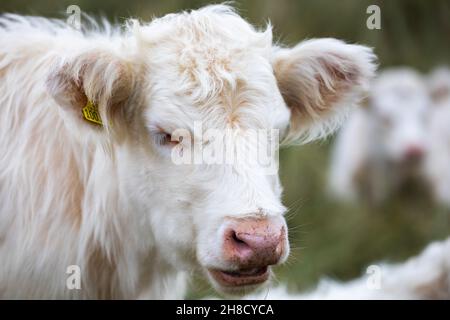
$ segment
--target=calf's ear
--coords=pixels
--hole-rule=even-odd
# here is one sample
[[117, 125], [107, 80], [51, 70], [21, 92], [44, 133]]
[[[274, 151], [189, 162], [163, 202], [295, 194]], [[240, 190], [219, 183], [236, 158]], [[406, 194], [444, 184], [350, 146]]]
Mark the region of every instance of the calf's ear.
[[123, 128], [130, 116], [130, 110], [127, 110], [127, 103], [132, 94], [134, 85], [134, 72], [131, 63], [108, 52], [96, 51], [90, 51], [59, 62], [50, 72], [46, 81], [47, 90], [62, 110], [61, 114], [69, 125], [74, 125], [77, 129], [85, 128], [93, 132], [117, 132]]
[[335, 39], [318, 39], [305, 41], [292, 48], [275, 48], [272, 62], [273, 68], [281, 94], [291, 111], [290, 127], [286, 139], [288, 143], [308, 142], [315, 139], [322, 138], [336, 130], [341, 124], [349, 110], [363, 97], [376, 70], [375, 56], [370, 48], [358, 45], [351, 45]]
[[438, 104], [450, 98], [450, 68], [441, 66], [432, 71], [431, 75], [428, 77], [427, 82], [429, 94], [431, 99], [433, 103], [437, 103]]

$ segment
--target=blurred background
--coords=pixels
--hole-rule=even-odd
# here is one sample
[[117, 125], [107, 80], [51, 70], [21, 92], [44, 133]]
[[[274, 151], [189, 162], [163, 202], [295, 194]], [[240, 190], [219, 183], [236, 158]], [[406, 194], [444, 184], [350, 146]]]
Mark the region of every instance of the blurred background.
[[[276, 269], [277, 281], [288, 284], [289, 289], [298, 291], [310, 289], [324, 276], [340, 280], [347, 280], [362, 275], [369, 264], [379, 261], [397, 262], [418, 253], [427, 243], [450, 235], [450, 210], [433, 204], [427, 197], [418, 196], [406, 200], [392, 197], [381, 205], [374, 206], [363, 202], [353, 203], [341, 203], [326, 196], [326, 184], [330, 161], [331, 147], [334, 141], [333, 137], [325, 141], [296, 148], [283, 149], [281, 153], [281, 178], [285, 189], [284, 202], [289, 208], [288, 219], [292, 249], [292, 255], [288, 263]], [[252, 0], [248, 1], [235, 1], [234, 5], [244, 17], [257, 26], [264, 26], [269, 19], [274, 26], [275, 39], [285, 44], [292, 45], [306, 38], [333, 37], [373, 47], [379, 58], [380, 68], [408, 65], [422, 72], [428, 72], [437, 65], [450, 65], [450, 0], [400, 0], [396, 1], [354, 0], [333, 1], [329, 0]], [[177, 11], [197, 8], [213, 2], [186, 0], [107, 0], [92, 1], [86, 0], [31, 0], [4, 1], [0, 1], [0, 13], [8, 12], [64, 18], [66, 9], [69, 5], [78, 5], [84, 13], [107, 16], [111, 21], [123, 22], [126, 18], [136, 17], [146, 22], [154, 17]], [[367, 15], [366, 10], [371, 3], [381, 7], [381, 30], [369, 30], [366, 26]], [[191, 290], [190, 297], [194, 298], [213, 294], [207, 283], [197, 283]]]

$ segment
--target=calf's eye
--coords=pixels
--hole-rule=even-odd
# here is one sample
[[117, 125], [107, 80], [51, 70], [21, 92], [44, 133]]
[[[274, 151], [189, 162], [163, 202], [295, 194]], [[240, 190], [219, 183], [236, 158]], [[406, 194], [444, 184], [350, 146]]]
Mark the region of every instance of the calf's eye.
[[175, 140], [173, 142], [171, 134], [164, 132], [159, 132], [154, 135], [155, 141], [156, 144], [162, 146], [173, 146], [178, 144], [180, 142]]

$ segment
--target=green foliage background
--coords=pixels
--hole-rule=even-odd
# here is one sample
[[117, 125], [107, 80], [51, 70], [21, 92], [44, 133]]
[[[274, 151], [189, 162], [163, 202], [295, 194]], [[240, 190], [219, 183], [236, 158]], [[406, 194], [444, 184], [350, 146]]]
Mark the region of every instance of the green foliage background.
[[[425, 199], [418, 198], [405, 201], [394, 199], [379, 209], [363, 205], [357, 206], [338, 204], [325, 197], [325, 187], [332, 137], [330, 140], [301, 147], [281, 150], [281, 176], [285, 189], [284, 202], [291, 209], [288, 215], [292, 247], [292, 256], [287, 264], [277, 268], [277, 279], [296, 290], [304, 290], [310, 288], [323, 276], [344, 280], [360, 275], [368, 264], [377, 261], [400, 261], [418, 252], [430, 241], [445, 238], [450, 232], [450, 210], [434, 207]], [[277, 40], [292, 45], [305, 38], [334, 37], [375, 47], [381, 68], [400, 65], [410, 65], [424, 72], [439, 64], [450, 64], [450, 0], [400, 0], [396, 1], [344, 0], [337, 1], [327, 0], [251, 0], [233, 2], [241, 14], [255, 24], [263, 27], [270, 18]], [[28, 1], [24, 0], [4, 1], [0, 1], [0, 12], [15, 12], [25, 14], [63, 17], [67, 6], [75, 3], [85, 12], [97, 15], [102, 14], [115, 21], [122, 22], [128, 17], [136, 17], [145, 20], [171, 12], [196, 8], [212, 2], [189, 0], [145, 1], [141, 0], [104, 0], [96, 1], [80, 0], [58, 1], [44, 0]], [[366, 25], [366, 9], [371, 3], [380, 6], [382, 19], [381, 30], [367, 30]], [[205, 282], [196, 283], [192, 288], [191, 297], [197, 297], [213, 293]]]

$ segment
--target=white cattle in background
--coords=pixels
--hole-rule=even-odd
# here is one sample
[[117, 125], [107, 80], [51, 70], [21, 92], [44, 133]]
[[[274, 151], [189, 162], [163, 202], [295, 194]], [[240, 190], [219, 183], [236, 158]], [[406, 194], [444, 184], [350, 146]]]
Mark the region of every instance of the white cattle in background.
[[428, 152], [427, 137], [427, 117], [430, 107], [430, 101], [425, 82], [422, 76], [414, 70], [407, 68], [394, 68], [382, 71], [378, 77], [372, 83], [366, 107], [356, 111], [344, 125], [337, 138], [332, 155], [329, 183], [332, 194], [339, 199], [348, 200], [359, 200], [364, 199], [372, 203], [380, 203], [391, 195], [400, 192], [412, 182], [416, 182], [426, 189], [426, 180], [424, 176], [423, 161]]
[[446, 206], [450, 206], [450, 69], [447, 67], [439, 67], [434, 70], [429, 77], [428, 82], [429, 88], [433, 102], [433, 107], [430, 115], [430, 119], [428, 127], [429, 141], [429, 153], [426, 163], [427, 174], [431, 182], [432, 192], [435, 199], [438, 203]]
[[[369, 48], [332, 39], [307, 40], [292, 48], [273, 46], [271, 27], [258, 31], [226, 5], [206, 7], [196, 11], [172, 14], [145, 24], [130, 19], [123, 30], [106, 24], [106, 28], [78, 31], [61, 21], [11, 15], [0, 17], [0, 298], [183, 298], [187, 275], [196, 270], [204, 273], [219, 292], [240, 293], [268, 280], [271, 265], [284, 262], [289, 252], [279, 178], [276, 171], [268, 174], [262, 164], [240, 161], [218, 165], [199, 163], [176, 164], [173, 155], [189, 155], [192, 146], [203, 143], [194, 125], [200, 121], [204, 130], [235, 130], [232, 151], [250, 147], [244, 134], [247, 130], [280, 131], [289, 142], [308, 141], [323, 137], [338, 127], [348, 110], [358, 102], [375, 70], [374, 55]], [[81, 289], [65, 285], [73, 265], [80, 267]]]
[[430, 244], [419, 254], [402, 263], [390, 264], [383, 262], [374, 264], [368, 267], [365, 275], [352, 281], [342, 282], [331, 279], [322, 279], [315, 289], [308, 292], [298, 293], [291, 292], [284, 286], [273, 287], [247, 297], [249, 299], [301, 300], [318, 299], [325, 299], [334, 300], [339, 299], [362, 300], [375, 299], [379, 300], [396, 299], [450, 299], [450, 238], [443, 241], [437, 241]]

